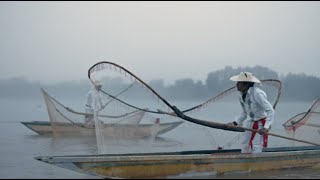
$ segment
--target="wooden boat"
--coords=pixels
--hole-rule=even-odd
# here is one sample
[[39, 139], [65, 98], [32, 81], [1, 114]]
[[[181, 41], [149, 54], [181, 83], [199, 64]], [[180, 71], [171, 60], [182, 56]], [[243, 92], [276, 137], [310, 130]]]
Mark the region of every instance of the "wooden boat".
[[219, 175], [226, 173], [239, 172], [248, 172], [261, 171], [276, 170], [292, 168], [320, 168], [320, 146], [302, 146], [298, 147], [288, 147], [266, 148], [262, 153], [256, 154], [244, 154], [240, 153], [240, 149], [220, 150], [183, 151], [179, 152], [156, 153], [116, 154], [92, 155], [39, 156], [34, 159], [64, 168], [88, 174], [95, 175], [107, 178], [160, 178], [181, 177], [186, 174], [209, 173]]
[[[243, 171], [247, 172], [275, 170], [280, 169], [303, 167], [320, 167], [320, 146], [303, 146], [298, 147], [286, 147], [268, 148], [264, 149], [262, 153], [256, 154], [242, 154], [240, 149], [220, 150], [185, 151], [177, 152], [147, 153], [122, 154], [77, 155], [49, 156], [41, 156], [35, 157], [35, 159], [44, 162], [68, 169], [76, 171], [108, 178], [160, 178], [181, 177], [186, 174], [209, 173], [222, 174], [232, 172], [239, 172]], [[249, 129], [238, 127], [231, 128], [225, 124], [195, 119], [185, 115], [183, 113], [191, 110], [181, 111], [175, 106], [173, 106], [142, 80], [123, 67], [111, 62], [100, 62], [92, 66], [88, 71], [88, 77], [94, 73], [103, 69], [114, 69], [118, 68], [116, 72], [125, 72], [126, 77], [138, 82], [145, 88], [150, 90], [151, 94], [156, 96], [169, 108], [174, 111], [175, 114], [168, 112], [173, 116], [177, 116], [188, 121], [201, 125], [218, 129], [222, 129], [232, 131], [244, 131]], [[212, 99], [191, 109], [195, 109], [204, 105], [213, 100]], [[113, 68], [108, 68], [110, 64]], [[229, 91], [235, 88], [230, 88]]]
[[[52, 97], [46, 92], [41, 88], [49, 116], [50, 122], [46, 121], [42, 121], [22, 122], [21, 123], [33, 131], [40, 135], [44, 135], [65, 136], [96, 136], [95, 128], [94, 125], [85, 125], [83, 122], [86, 115], [93, 115], [87, 113], [74, 111], [70, 108], [65, 106], [61, 103]], [[164, 123], [160, 122], [160, 119], [156, 120], [155, 119], [155, 123], [143, 124], [141, 121], [145, 113], [143, 110], [137, 110], [116, 116], [104, 115], [99, 115], [99, 119], [101, 124], [103, 136], [107, 137], [128, 138], [142, 138], [152, 136], [156, 137], [173, 129], [180, 125], [184, 121], [180, 121]], [[116, 119], [116, 121], [110, 121]]]
[[[103, 132], [106, 137], [110, 137], [133, 138], [140, 138], [147, 137], [152, 135], [157, 136], [167, 132], [179, 126], [183, 122], [173, 122], [171, 123], [149, 124], [120, 124], [116, 125], [112, 124], [104, 124], [103, 128], [104, 132]], [[60, 123], [57, 135], [62, 136], [68, 136], [68, 135], [72, 136], [76, 135], [77, 136], [95, 136], [95, 128], [86, 128], [80, 123], [76, 125], [68, 123]], [[33, 131], [40, 135], [52, 135], [54, 132], [50, 122], [42, 121], [33, 121], [31, 122], [20, 122], [24, 125]]]

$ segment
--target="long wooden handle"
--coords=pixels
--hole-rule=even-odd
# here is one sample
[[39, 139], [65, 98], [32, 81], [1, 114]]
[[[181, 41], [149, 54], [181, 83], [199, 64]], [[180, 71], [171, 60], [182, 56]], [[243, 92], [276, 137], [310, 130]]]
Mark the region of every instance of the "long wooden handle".
[[[201, 120], [193, 118], [190, 117], [185, 115], [175, 106], [174, 105], [172, 109], [173, 109], [176, 115], [183, 119], [187, 120], [187, 121], [202, 125], [208, 126], [208, 127], [220, 129], [232, 131], [240, 131], [238, 132], [249, 131], [258, 132], [258, 130], [253, 129], [249, 128], [234, 126], [229, 126], [225, 124], [215, 123], [208, 121]], [[268, 132], [266, 134], [290, 140], [301, 142], [313, 145], [320, 146], [320, 144], [315, 143], [307, 141], [297, 139], [283, 136]]]
[[[265, 133], [272, 136], [273, 136], [282, 138], [295, 141], [301, 142], [314, 145], [316, 146], [320, 146], [320, 144], [318, 144], [316, 143], [303, 140], [301, 140], [297, 139], [284, 136], [268, 132]], [[248, 128], [244, 128], [244, 127], [242, 128], [248, 131], [258, 132], [258, 130]]]

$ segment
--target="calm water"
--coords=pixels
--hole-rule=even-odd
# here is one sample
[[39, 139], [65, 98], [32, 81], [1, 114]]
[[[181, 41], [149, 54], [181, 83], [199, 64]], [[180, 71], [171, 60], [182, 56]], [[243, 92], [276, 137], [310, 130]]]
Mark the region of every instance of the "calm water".
[[[47, 113], [42, 99], [40, 99], [17, 101], [19, 100], [12, 100], [0, 99], [0, 142], [1, 146], [0, 151], [0, 178], [34, 178], [38, 179], [43, 178], [47, 179], [54, 178], [79, 178], [83, 179], [88, 178], [99, 178], [99, 177], [78, 173], [34, 160], [34, 156], [47, 155], [94, 154], [97, 152], [96, 143], [94, 139], [77, 138], [55, 138], [38, 135], [21, 124], [20, 121], [48, 121]], [[226, 140], [222, 130], [217, 130], [206, 128], [186, 122], [175, 129], [150, 142], [136, 140], [134, 141], [108, 141], [108, 152], [115, 153], [138, 152], [169, 151], [214, 149], [219, 145], [224, 145]], [[272, 171], [260, 173], [240, 174], [230, 174], [218, 177], [207, 174], [186, 176], [182, 178], [237, 178], [241, 179], [262, 178], [268, 178], [272, 179], [283, 178], [320, 178], [320, 169], [296, 169], [294, 170]], [[302, 102], [283, 103], [279, 102], [277, 109], [276, 120], [272, 132], [282, 135], [286, 135], [282, 129], [281, 124], [295, 114], [308, 109], [312, 102], [300, 103]], [[282, 139], [270, 137], [269, 142], [270, 146], [290, 145], [290, 142]], [[81, 104], [83, 101], [75, 102], [70, 100], [68, 103]]]

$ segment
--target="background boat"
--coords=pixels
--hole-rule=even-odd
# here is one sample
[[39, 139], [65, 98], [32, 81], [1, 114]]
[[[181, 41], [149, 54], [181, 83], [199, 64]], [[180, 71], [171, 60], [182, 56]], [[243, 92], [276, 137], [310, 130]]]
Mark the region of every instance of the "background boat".
[[[132, 138], [141, 138], [148, 137], [153, 135], [157, 136], [165, 133], [179, 126], [183, 122], [173, 122], [171, 123], [162, 123], [157, 125], [151, 124], [122, 124], [118, 125], [110, 124], [104, 124], [103, 131], [104, 135], [108, 137]], [[52, 126], [50, 122], [42, 121], [32, 121], [30, 122], [20, 122], [24, 125], [33, 131], [40, 135], [52, 135], [61, 136], [95, 136], [95, 130], [93, 127], [89, 128], [84, 126], [83, 123], [74, 125], [69, 123], [62, 123], [58, 124], [59, 128], [58, 132], [53, 132]]]
[[[61, 103], [52, 97], [45, 91], [41, 88], [49, 116], [50, 122], [42, 121], [20, 122], [24, 125], [33, 131], [40, 135], [53, 135], [57, 137], [70, 136], [96, 136], [95, 128], [95, 124], [87, 125], [83, 123], [85, 116], [90, 114], [82, 112], [78, 112], [70, 108], [65, 106]], [[108, 137], [125, 138], [142, 138], [151, 136], [155, 137], [161, 134], [163, 134], [175, 128], [180, 125], [183, 121], [170, 122], [164, 123], [160, 122], [160, 119], [154, 118], [154, 122], [146, 124], [141, 122], [145, 115], [145, 112], [141, 110], [138, 110], [115, 115], [99, 115], [98, 118], [101, 124], [102, 131], [104, 136]]]

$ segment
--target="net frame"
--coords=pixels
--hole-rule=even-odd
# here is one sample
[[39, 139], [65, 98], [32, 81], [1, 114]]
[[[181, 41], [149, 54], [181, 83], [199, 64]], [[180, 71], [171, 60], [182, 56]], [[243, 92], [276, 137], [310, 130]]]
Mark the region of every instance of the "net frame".
[[320, 114], [320, 112], [316, 110], [316, 109], [320, 107], [320, 98], [318, 98], [311, 106], [308, 110], [307, 112], [303, 112], [296, 115], [291, 118], [284, 123], [283, 122], [283, 127], [284, 127], [286, 131], [295, 131], [299, 128], [303, 126], [320, 127], [320, 124], [307, 123], [307, 122], [313, 115]]
[[[113, 62], [106, 61], [102, 61], [95, 64], [89, 68], [88, 73], [88, 77], [91, 81], [92, 84], [96, 85], [90, 77], [96, 72], [101, 71], [105, 69], [112, 69], [120, 73], [124, 73], [124, 76], [129, 78], [143, 87], [153, 94], [159, 101], [165, 104], [166, 110], [161, 109], [157, 109], [157, 111], [151, 110], [146, 110], [146, 108], [143, 108], [132, 105], [106, 92], [103, 92], [112, 98], [115, 99], [124, 104], [135, 109], [144, 110], [149, 113], [162, 114], [167, 114], [173, 116], [178, 116], [183, 119], [193, 123], [210, 127], [220, 129], [243, 132], [244, 129], [237, 127], [229, 127], [225, 124], [217, 123], [210, 121], [200, 120], [192, 118], [186, 118], [181, 114], [186, 113], [190, 113], [194, 111], [198, 111], [202, 108], [206, 107], [209, 104], [218, 100], [229, 93], [233, 93], [237, 91], [236, 86], [234, 86], [216, 96], [213, 97], [202, 103], [198, 105], [185, 110], [181, 111], [174, 106], [173, 106], [165, 99], [159, 94], [151, 87], [141, 79], [133, 73], [124, 67]], [[273, 105], [274, 109], [277, 104], [280, 97], [282, 88], [282, 84], [280, 80], [272, 79], [267, 79], [260, 82], [271, 82], [279, 84], [278, 89], [278, 94], [275, 102]], [[180, 115], [177, 114], [178, 111]]]

